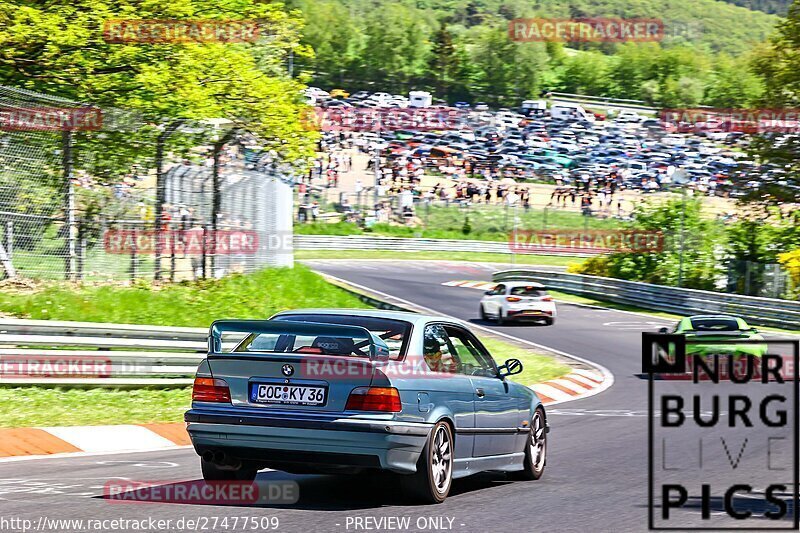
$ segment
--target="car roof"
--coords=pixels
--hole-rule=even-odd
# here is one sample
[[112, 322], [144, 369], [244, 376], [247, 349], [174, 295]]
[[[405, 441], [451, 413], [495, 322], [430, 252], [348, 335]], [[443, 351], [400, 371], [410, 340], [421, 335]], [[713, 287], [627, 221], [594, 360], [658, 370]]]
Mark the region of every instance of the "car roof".
[[404, 311], [383, 310], [375, 309], [341, 308], [310, 308], [306, 309], [295, 309], [283, 311], [276, 314], [272, 317], [300, 314], [339, 315], [361, 316], [366, 317], [382, 318], [409, 322], [415, 325], [422, 323], [443, 321], [463, 325], [461, 326], [468, 327], [465, 323], [457, 319], [438, 315], [433, 315]]

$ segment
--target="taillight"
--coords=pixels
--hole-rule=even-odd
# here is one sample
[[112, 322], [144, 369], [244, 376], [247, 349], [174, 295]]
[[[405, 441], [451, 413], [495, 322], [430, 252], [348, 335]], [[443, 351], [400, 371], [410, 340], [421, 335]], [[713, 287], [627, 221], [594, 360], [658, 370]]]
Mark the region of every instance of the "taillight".
[[521, 301], [521, 298], [517, 297], [510, 296], [505, 299], [509, 302], [517, 302]]
[[201, 378], [197, 377], [194, 381], [192, 393], [192, 400], [204, 402], [229, 403], [231, 402], [230, 392], [227, 382], [221, 379], [209, 378]]
[[550, 296], [545, 296], [541, 298], [541, 301], [547, 301], [545, 302], [553, 301], [553, 298]]
[[357, 387], [351, 392], [346, 404], [345, 410], [373, 411], [394, 412], [398, 412], [402, 410], [401, 402], [398, 390], [392, 387]]

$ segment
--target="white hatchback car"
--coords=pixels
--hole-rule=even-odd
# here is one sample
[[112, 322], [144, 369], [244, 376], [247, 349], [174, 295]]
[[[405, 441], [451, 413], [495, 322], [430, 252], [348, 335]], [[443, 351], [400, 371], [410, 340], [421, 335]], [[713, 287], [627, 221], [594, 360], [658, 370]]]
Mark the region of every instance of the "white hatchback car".
[[480, 318], [484, 320], [493, 319], [499, 324], [514, 320], [534, 320], [543, 321], [546, 326], [554, 324], [557, 314], [556, 306], [552, 297], [548, 295], [544, 285], [523, 281], [511, 281], [496, 285], [492, 290], [487, 291], [481, 300], [480, 307]]

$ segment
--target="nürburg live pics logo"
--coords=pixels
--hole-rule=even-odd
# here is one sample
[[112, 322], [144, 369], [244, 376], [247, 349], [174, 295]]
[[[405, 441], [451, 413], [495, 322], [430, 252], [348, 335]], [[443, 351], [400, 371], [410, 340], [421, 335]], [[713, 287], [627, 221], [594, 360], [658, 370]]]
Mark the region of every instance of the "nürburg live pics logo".
[[643, 333], [642, 373], [648, 378], [648, 527], [652, 530], [696, 531], [701, 530], [798, 530], [798, 520], [798, 340], [754, 337], [758, 340], [697, 330], [689, 335]]

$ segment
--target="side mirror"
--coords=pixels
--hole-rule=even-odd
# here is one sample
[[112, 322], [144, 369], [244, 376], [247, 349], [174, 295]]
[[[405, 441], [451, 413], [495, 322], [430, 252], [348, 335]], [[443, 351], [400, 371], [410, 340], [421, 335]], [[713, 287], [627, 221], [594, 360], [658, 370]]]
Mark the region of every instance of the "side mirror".
[[753, 327], [749, 329], [751, 330], [750, 331], [755, 334], [759, 333], [758, 329], [754, 327]]
[[517, 359], [508, 359], [504, 364], [498, 367], [498, 374], [500, 378], [521, 373], [523, 369], [523, 365], [521, 361]]
[[659, 333], [664, 334], [668, 333], [668, 328], [666, 327], [662, 327], [659, 329]]

